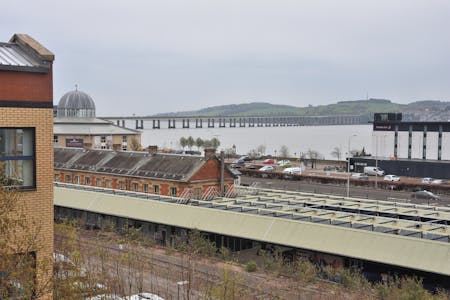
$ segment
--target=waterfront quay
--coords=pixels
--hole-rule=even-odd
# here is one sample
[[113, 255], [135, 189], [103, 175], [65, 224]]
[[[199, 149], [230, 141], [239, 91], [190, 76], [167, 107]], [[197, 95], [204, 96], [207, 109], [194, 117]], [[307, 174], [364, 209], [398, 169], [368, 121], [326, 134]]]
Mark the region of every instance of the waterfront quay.
[[329, 125], [353, 125], [368, 124], [368, 117], [360, 115], [338, 115], [336, 116], [244, 116], [240, 117], [232, 116], [219, 116], [215, 117], [193, 116], [162, 117], [154, 116], [106, 116], [101, 118], [109, 121], [117, 126], [140, 129], [159, 129], [164, 128], [171, 129], [182, 128], [186, 129], [191, 128], [216, 128], [256, 127], [312, 126]]

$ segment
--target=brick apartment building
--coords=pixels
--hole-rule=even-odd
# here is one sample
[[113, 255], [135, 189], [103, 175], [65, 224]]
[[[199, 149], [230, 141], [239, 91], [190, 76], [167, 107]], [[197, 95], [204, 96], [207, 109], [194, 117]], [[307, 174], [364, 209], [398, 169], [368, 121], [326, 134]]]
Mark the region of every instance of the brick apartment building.
[[[39, 223], [40, 229], [39, 238], [36, 244], [36, 249], [29, 249], [29, 253], [17, 253], [11, 255], [26, 255], [34, 259], [38, 271], [45, 261], [51, 270], [53, 246], [53, 142], [53, 90], [52, 67], [54, 55], [39, 43], [26, 34], [15, 34], [8, 42], [0, 42], [0, 177], [3, 185], [15, 186], [19, 194], [20, 205], [23, 205], [27, 222], [35, 221]], [[39, 284], [47, 280], [40, 272], [36, 271], [33, 275], [35, 284]], [[22, 299], [20, 288], [9, 293], [17, 293], [10, 296], [14, 299], [18, 298]], [[15, 282], [15, 287], [20, 287], [20, 283]], [[47, 298], [52, 298], [50, 293]]]
[[[169, 154], [157, 153], [156, 148], [151, 147], [151, 153], [122, 151], [76, 149], [66, 148], [54, 148], [55, 159], [54, 163], [55, 181], [68, 183], [139, 192], [197, 199], [204, 198], [211, 193], [217, 193], [221, 191], [221, 162], [214, 153], [206, 151], [204, 156]], [[223, 176], [225, 192], [233, 186], [235, 177], [228, 169], [224, 168]]]

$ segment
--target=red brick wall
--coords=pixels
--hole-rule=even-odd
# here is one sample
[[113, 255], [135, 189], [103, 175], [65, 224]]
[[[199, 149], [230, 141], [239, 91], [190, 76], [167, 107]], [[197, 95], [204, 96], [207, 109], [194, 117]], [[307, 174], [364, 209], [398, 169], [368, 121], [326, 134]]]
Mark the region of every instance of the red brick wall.
[[[54, 169], [55, 175], [59, 175], [59, 182], [65, 182], [65, 176], [70, 175], [72, 181], [68, 183], [74, 183], [74, 177], [79, 176], [81, 185], [85, 185], [85, 177], [91, 177], [91, 186], [96, 186], [96, 180], [97, 178], [102, 180], [102, 187], [106, 188], [106, 180], [111, 180], [111, 189], [119, 189], [119, 181], [123, 182], [126, 190], [133, 190], [133, 183], [138, 183], [138, 192], [142, 192], [144, 183], [149, 185], [149, 193], [153, 193], [153, 189], [154, 185], [159, 185], [160, 195], [170, 196], [170, 187], [177, 187], [177, 196], [180, 196], [184, 189], [188, 188], [192, 188], [192, 189], [200, 187], [203, 195], [209, 187], [214, 186], [219, 192], [220, 188], [220, 182], [217, 178], [196, 183], [188, 183], [174, 182], [163, 180], [148, 179], [109, 175], [98, 173], [97, 174], [88, 172], [74, 171], [62, 170]], [[231, 180], [224, 182], [229, 188], [235, 183]]]
[[[208, 179], [215, 179], [220, 181], [220, 162], [215, 159], [211, 159], [192, 177], [192, 181]], [[233, 178], [225, 169], [225, 179], [233, 179]]]
[[0, 101], [5, 100], [27, 101], [46, 102], [53, 102], [52, 76], [52, 72], [50, 69], [48, 73], [21, 72], [5, 71], [0, 71]]

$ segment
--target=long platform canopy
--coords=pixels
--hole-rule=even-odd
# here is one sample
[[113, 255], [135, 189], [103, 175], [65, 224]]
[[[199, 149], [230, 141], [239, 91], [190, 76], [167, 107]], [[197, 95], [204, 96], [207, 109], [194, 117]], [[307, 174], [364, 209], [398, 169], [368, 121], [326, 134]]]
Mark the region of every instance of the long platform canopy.
[[97, 213], [186, 228], [266, 242], [280, 245], [332, 254], [450, 276], [450, 212], [449, 208], [333, 196], [307, 193], [261, 189], [243, 189], [240, 196], [233, 198], [219, 198], [209, 201], [180, 198], [65, 184], [55, 184], [55, 205]]

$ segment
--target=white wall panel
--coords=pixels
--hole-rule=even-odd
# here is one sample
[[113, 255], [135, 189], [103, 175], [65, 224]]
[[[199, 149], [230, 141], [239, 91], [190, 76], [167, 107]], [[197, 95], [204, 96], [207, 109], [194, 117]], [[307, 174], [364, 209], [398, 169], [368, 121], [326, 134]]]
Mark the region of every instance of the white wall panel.
[[442, 155], [441, 159], [444, 160], [450, 160], [450, 132], [443, 132], [442, 143]]
[[409, 133], [406, 131], [399, 131], [398, 134], [398, 158], [408, 158], [408, 137]]
[[427, 144], [426, 159], [437, 159], [438, 157], [438, 132], [428, 132], [427, 135]]
[[412, 147], [411, 158], [416, 159], [422, 159], [423, 149], [423, 132], [416, 131], [418, 132], [412, 132]]

